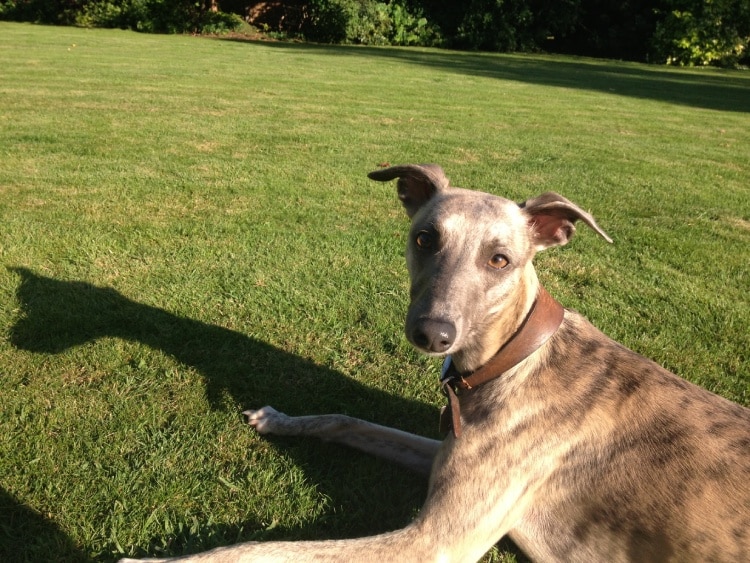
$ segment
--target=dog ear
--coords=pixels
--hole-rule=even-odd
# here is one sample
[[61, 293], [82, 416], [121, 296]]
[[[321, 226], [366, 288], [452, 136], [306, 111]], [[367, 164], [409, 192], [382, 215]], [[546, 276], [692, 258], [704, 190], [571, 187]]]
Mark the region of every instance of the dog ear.
[[529, 223], [534, 233], [534, 241], [538, 251], [553, 246], [564, 245], [571, 239], [575, 231], [575, 221], [580, 219], [609, 243], [613, 242], [604, 230], [600, 228], [592, 216], [559, 194], [552, 192], [548, 192], [519, 204], [527, 215]]
[[447, 189], [449, 185], [449, 181], [441, 167], [434, 164], [425, 164], [419, 165], [409, 164], [407, 165], [399, 165], [371, 172], [367, 176], [374, 180], [383, 182], [398, 178], [397, 187], [399, 197], [409, 217], [413, 217], [421, 206], [434, 196], [437, 192]]

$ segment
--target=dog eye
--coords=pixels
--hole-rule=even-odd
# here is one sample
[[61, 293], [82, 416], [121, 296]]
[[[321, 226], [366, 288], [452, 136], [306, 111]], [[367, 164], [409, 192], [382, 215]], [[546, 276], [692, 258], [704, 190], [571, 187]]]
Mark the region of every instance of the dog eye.
[[432, 247], [433, 241], [433, 237], [429, 232], [425, 231], [420, 231], [417, 235], [415, 240], [417, 245], [420, 249], [428, 249]]
[[499, 270], [504, 268], [508, 266], [509, 261], [504, 255], [500, 254], [495, 254], [489, 259], [488, 264], [491, 268]]

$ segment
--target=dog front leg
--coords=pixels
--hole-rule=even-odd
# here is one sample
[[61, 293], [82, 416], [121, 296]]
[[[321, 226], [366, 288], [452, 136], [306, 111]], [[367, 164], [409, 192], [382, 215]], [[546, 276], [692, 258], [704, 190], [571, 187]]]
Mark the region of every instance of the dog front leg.
[[[241, 562], [264, 563], [295, 563], [313, 561], [323, 561], [327, 563], [381, 563], [395, 561], [402, 563], [448, 562], [457, 561], [466, 562], [477, 561], [497, 540], [487, 541], [488, 537], [500, 539], [499, 532], [488, 536], [488, 526], [495, 528], [483, 515], [478, 519], [485, 521], [466, 523], [461, 526], [455, 526], [467, 509], [464, 502], [472, 503], [472, 499], [466, 499], [450, 511], [447, 506], [434, 506], [403, 529], [374, 536], [353, 539], [337, 540], [280, 542], [250, 542], [217, 548], [203, 553], [167, 559], [147, 559], [139, 561], [195, 563], [237, 563]], [[119, 563], [137, 563], [135, 559], [122, 559]]]
[[399, 464], [422, 474], [429, 474], [432, 464], [441, 442], [340, 414], [292, 417], [267, 406], [257, 410], [249, 410], [244, 412], [249, 424], [261, 434], [268, 434], [288, 436], [311, 436], [326, 441], [343, 444]]

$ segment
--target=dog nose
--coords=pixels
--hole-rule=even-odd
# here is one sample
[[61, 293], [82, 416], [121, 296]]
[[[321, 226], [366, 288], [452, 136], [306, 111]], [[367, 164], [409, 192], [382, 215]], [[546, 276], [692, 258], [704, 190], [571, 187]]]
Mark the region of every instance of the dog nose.
[[442, 320], [424, 319], [415, 327], [412, 333], [412, 342], [418, 347], [430, 352], [437, 353], [441, 353], [445, 352], [453, 345], [456, 335], [456, 330], [455, 325], [451, 322]]

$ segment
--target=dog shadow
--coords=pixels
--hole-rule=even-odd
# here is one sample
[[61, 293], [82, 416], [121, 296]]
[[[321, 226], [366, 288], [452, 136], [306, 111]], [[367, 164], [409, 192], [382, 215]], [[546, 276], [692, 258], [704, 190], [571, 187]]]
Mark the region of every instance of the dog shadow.
[[[204, 379], [207, 400], [212, 408], [225, 410], [236, 405], [251, 409], [268, 404], [291, 415], [339, 412], [418, 433], [435, 435], [437, 430], [437, 408], [368, 387], [343, 374], [233, 330], [180, 316], [160, 308], [136, 302], [112, 288], [96, 286], [83, 281], [62, 281], [40, 275], [24, 268], [11, 268], [21, 278], [16, 294], [20, 309], [20, 316], [9, 332], [10, 341], [16, 348], [42, 354], [59, 354], [71, 348], [108, 337], [141, 343], [170, 355], [179, 362], [198, 371]], [[209, 532], [212, 536], [233, 541], [252, 539], [307, 539], [376, 533], [404, 525], [424, 499], [426, 480], [389, 464], [339, 446], [289, 438], [269, 438], [304, 468], [311, 482], [316, 482], [341, 512], [352, 518], [349, 522], [335, 522], [339, 518], [325, 517], [323, 522], [288, 530], [275, 530], [267, 537], [249, 521], [246, 528], [216, 529]], [[409, 499], [381, 492], [375, 495], [349, 488], [346, 482], [362, 480], [362, 476], [382, 480], [371, 483], [373, 490], [390, 481], [412, 481], [414, 493]], [[49, 521], [50, 531], [65, 539], [64, 534]], [[354, 462], [342, 464], [330, 462], [343, 457]], [[352, 528], [352, 521], [361, 517], [365, 520]], [[363, 471], [359, 480], [348, 472]], [[85, 560], [79, 552], [72, 560]], [[189, 546], [172, 546], [179, 551]], [[186, 545], [193, 540], [184, 537]]]
[[54, 545], [56, 554], [55, 561], [62, 563], [91, 563], [93, 560], [81, 551], [59, 527], [38, 512], [24, 505], [8, 492], [0, 489], [0, 561], [9, 562], [24, 562], [45, 561], [49, 556], [49, 546]]
[[230, 329], [179, 316], [157, 307], [136, 302], [113, 289], [79, 281], [62, 281], [42, 276], [23, 268], [12, 268], [22, 278], [16, 293], [21, 309], [20, 318], [10, 330], [10, 341], [16, 348], [37, 353], [54, 354], [106, 337], [140, 343], [170, 355], [179, 362], [197, 370], [204, 378], [207, 398], [212, 409], [226, 408], [226, 396], [247, 409], [268, 404], [290, 414], [342, 412], [384, 424], [396, 425], [410, 431], [418, 431], [436, 424], [436, 409], [423, 403], [400, 397], [366, 386], [339, 372], [316, 364], [306, 359]]

